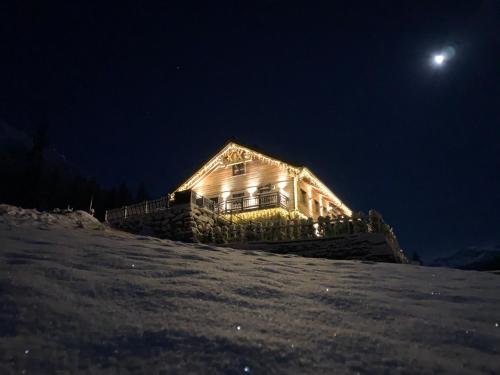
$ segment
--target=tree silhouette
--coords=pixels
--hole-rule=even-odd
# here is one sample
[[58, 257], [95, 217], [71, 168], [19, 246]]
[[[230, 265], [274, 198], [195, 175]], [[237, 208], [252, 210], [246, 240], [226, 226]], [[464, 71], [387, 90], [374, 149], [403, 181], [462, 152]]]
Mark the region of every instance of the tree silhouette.
[[412, 255], [412, 261], [419, 264], [423, 264], [421, 259], [419, 255], [415, 250]]
[[53, 162], [52, 158], [46, 158], [49, 144], [49, 122], [47, 116], [42, 116], [33, 135], [31, 145], [18, 144], [0, 149], [0, 174], [2, 178], [0, 185], [0, 202], [28, 208], [35, 208], [41, 210], [70, 207], [76, 210], [89, 211], [91, 202], [97, 218], [103, 221], [106, 210], [131, 204], [135, 201], [142, 201], [150, 199], [144, 183], [140, 184], [134, 195], [125, 182], [116, 187], [106, 188], [101, 187], [96, 180], [82, 175], [72, 166], [64, 161]]
[[141, 202], [146, 201], [151, 199], [149, 194], [148, 193], [146, 188], [144, 182], [141, 182], [139, 185], [136, 195], [135, 200], [135, 202]]
[[48, 138], [48, 129], [49, 125], [47, 116], [43, 115], [38, 125], [32, 140], [32, 148], [29, 153], [29, 163], [26, 170], [25, 180], [26, 182], [22, 190], [25, 190], [26, 206], [40, 208], [46, 205], [42, 201], [42, 176], [44, 164], [44, 153], [49, 143]]

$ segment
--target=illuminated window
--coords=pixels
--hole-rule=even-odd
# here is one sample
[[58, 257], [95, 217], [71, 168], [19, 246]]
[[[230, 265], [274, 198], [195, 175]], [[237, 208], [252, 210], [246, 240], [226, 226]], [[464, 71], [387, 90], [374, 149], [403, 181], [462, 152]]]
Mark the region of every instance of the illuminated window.
[[303, 204], [307, 204], [307, 193], [305, 191], [301, 189], [300, 191], [301, 195], [301, 203]]
[[268, 184], [267, 185], [259, 187], [258, 192], [260, 193], [258, 194], [263, 194], [271, 192], [271, 186], [272, 185]]
[[245, 174], [246, 170], [245, 165], [245, 163], [237, 163], [239, 164], [234, 164], [232, 167], [233, 172], [233, 176]]
[[243, 200], [245, 193], [243, 192], [239, 192], [241, 193], [235, 193], [233, 194], [232, 207], [233, 211], [235, 209], [243, 209]]

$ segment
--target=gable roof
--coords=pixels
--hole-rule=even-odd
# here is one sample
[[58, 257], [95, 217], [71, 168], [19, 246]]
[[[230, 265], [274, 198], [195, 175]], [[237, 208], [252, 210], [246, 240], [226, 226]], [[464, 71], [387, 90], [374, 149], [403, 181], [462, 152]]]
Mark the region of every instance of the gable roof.
[[221, 158], [226, 154], [233, 150], [240, 150], [249, 153], [254, 158], [259, 159], [271, 164], [278, 165], [283, 168], [286, 168], [290, 173], [295, 175], [300, 178], [306, 178], [318, 189], [332, 201], [332, 202], [349, 216], [353, 213], [339, 198], [306, 167], [300, 167], [290, 164], [264, 153], [257, 151], [255, 147], [244, 146], [229, 139], [219, 151], [206, 162], [189, 178], [174, 191], [175, 192], [191, 189], [208, 174], [221, 165]]

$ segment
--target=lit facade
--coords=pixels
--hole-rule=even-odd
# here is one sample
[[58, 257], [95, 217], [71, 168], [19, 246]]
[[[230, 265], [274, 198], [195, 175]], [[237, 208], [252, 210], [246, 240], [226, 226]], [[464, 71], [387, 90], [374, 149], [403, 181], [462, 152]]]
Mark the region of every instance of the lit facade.
[[291, 217], [310, 217], [315, 219], [319, 216], [352, 216], [352, 211], [325, 185], [306, 167], [297, 167], [233, 142], [229, 142], [193, 175], [173, 192], [191, 190], [199, 195], [212, 200], [215, 207], [221, 214], [252, 218], [269, 215], [270, 211], [286, 213]]

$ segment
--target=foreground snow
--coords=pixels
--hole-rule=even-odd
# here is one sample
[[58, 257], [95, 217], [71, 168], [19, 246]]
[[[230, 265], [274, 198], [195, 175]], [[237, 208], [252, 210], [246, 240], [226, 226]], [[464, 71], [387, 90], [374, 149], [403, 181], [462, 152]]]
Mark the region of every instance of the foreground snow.
[[61, 215], [46, 214], [0, 205], [0, 374], [23, 373], [148, 374], [225, 373], [229, 374], [310, 373], [396, 373], [415, 374], [438, 373], [500, 373], [500, 277], [494, 274], [393, 264], [333, 261], [180, 243], [109, 230], [84, 213]]

